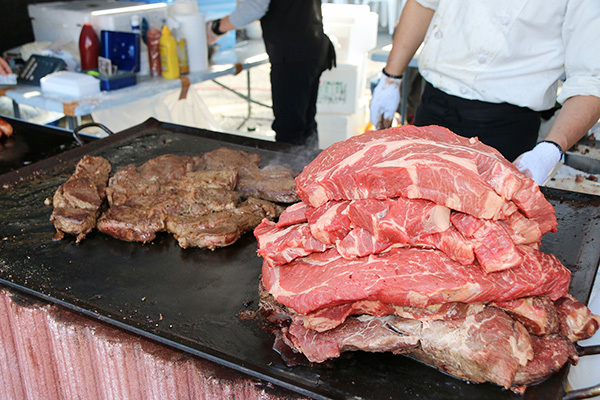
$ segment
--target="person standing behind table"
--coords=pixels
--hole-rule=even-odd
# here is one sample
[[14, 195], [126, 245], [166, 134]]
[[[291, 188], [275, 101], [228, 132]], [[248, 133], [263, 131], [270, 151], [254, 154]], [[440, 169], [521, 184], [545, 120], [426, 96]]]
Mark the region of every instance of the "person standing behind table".
[[[414, 124], [420, 126], [434, 124], [445, 126], [456, 133], [468, 137], [478, 136], [481, 141], [496, 148], [520, 170], [540, 184], [546, 180], [553, 167], [560, 161], [562, 154], [583, 137], [600, 117], [600, 2], [593, 0], [527, 0], [504, 2], [488, 0], [408, 0], [397, 26], [392, 49], [370, 105], [372, 123], [379, 129], [389, 127], [400, 100], [399, 89], [402, 74], [418, 48], [423, 43], [419, 59], [419, 71], [427, 82], [421, 103], [417, 109]], [[552, 108], [557, 101], [563, 104], [544, 141], [536, 144], [540, 125], [540, 112]], [[557, 90], [562, 76], [567, 76], [557, 97]]]
[[316, 106], [319, 82], [322, 72], [335, 66], [335, 50], [329, 38], [323, 33], [321, 0], [242, 0], [231, 14], [221, 19], [207, 22], [207, 39], [209, 44], [213, 44], [228, 31], [240, 28], [256, 20], [260, 20], [266, 51], [269, 56], [271, 67], [270, 76], [274, 119], [272, 127], [276, 134], [275, 141], [317, 147], [317, 139]]

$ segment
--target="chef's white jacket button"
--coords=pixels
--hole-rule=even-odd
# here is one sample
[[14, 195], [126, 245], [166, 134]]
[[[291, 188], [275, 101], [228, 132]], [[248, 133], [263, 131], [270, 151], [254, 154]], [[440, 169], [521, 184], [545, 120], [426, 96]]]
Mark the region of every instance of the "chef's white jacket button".
[[437, 39], [441, 39], [443, 37], [443, 33], [442, 32], [438, 30], [438, 31], [435, 32], [434, 37]]
[[511, 22], [511, 18], [507, 16], [504, 16], [500, 18], [500, 23], [503, 25], [507, 25]]
[[468, 93], [468, 89], [466, 87], [462, 86], [461, 88], [460, 86], [460, 92], [461, 94], [465, 94]]

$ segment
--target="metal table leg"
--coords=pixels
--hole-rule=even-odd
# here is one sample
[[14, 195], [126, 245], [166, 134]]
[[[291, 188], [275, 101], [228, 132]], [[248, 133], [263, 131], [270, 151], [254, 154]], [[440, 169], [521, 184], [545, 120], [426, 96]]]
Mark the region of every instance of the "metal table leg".
[[21, 118], [20, 109], [18, 103], [14, 100], [12, 100], [13, 108], [14, 117], [17, 119], [19, 119]]

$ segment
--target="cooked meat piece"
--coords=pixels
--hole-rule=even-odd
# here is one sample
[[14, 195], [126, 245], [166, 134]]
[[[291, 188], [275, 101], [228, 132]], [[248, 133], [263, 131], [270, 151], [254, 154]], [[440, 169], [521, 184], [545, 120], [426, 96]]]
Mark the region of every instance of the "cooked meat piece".
[[133, 163], [118, 170], [110, 179], [106, 192], [109, 206], [116, 206], [124, 204], [130, 198], [142, 196], [152, 196], [159, 192], [160, 186], [158, 180], [147, 180], [142, 178], [137, 170], [137, 168]]
[[106, 197], [105, 190], [111, 168], [110, 163], [104, 158], [85, 155], [77, 165], [74, 173], [66, 182], [57, 189], [53, 198], [53, 212], [50, 218], [57, 230], [56, 239], [64, 238], [64, 233], [72, 234], [77, 236], [76, 242], [79, 243], [96, 225], [96, 220], [103, 202]]
[[247, 197], [255, 197], [271, 201], [283, 203], [296, 203], [299, 199], [296, 193], [295, 173], [289, 169], [282, 166], [267, 166], [261, 169], [258, 167], [261, 160], [259, 155], [229, 148], [221, 148], [204, 154], [203, 159], [207, 170], [227, 168], [237, 168], [239, 172], [239, 180], [235, 189]]
[[248, 153], [240, 150], [236, 150], [224, 147], [205, 153], [202, 157], [205, 169], [209, 170], [231, 168], [238, 168], [241, 170], [251, 168], [257, 168], [260, 163], [261, 159], [260, 155], [252, 153]]
[[156, 180], [161, 183], [167, 183], [182, 177], [187, 173], [196, 170], [203, 169], [203, 161], [201, 157], [189, 156], [182, 156], [170, 154], [166, 154], [149, 160], [143, 164], [137, 169], [142, 179], [151, 180]]
[[265, 218], [274, 218], [280, 214], [282, 209], [268, 202], [258, 199], [248, 199], [238, 207], [220, 212], [214, 212], [196, 217], [175, 215], [167, 217], [167, 229], [178, 241], [180, 246], [184, 248], [193, 247], [205, 247], [211, 249], [227, 246], [238, 240], [241, 235], [257, 226]]
[[223, 189], [234, 190], [238, 180], [238, 170], [235, 168], [231, 168], [227, 169], [206, 170], [196, 171], [190, 171], [180, 178], [166, 182], [161, 186], [164, 188], [173, 188], [171, 187], [184, 188], [199, 187], [209, 189]]
[[111, 207], [101, 215], [98, 220], [97, 227], [99, 231], [119, 239], [127, 241], [147, 242], [151, 241], [156, 237], [156, 233], [165, 230], [165, 224], [166, 216], [162, 210], [149, 208], [147, 209], [125, 205]]
[[167, 220], [167, 230], [172, 233], [182, 248], [197, 247], [213, 249], [230, 245], [239, 239], [243, 231], [232, 219], [233, 211], [222, 211], [193, 217], [187, 216], [170, 216]]
[[281, 203], [294, 203], [300, 200], [296, 192], [295, 175], [290, 169], [280, 166], [267, 166], [262, 169], [256, 168], [248, 168], [240, 172], [240, 178], [236, 190], [245, 195]]
[[[172, 155], [168, 154], [151, 159], [138, 167], [133, 164], [127, 165], [117, 171], [106, 186], [109, 171], [83, 161], [72, 178], [55, 193], [55, 220], [69, 232], [88, 232], [96, 226], [97, 211], [106, 195], [109, 207], [99, 219], [97, 225], [100, 231], [122, 240], [146, 242], [153, 240], [158, 232], [165, 231], [173, 233], [182, 247], [207, 247], [212, 249], [234, 243], [243, 233], [255, 228], [263, 218], [275, 219], [283, 212], [283, 208], [268, 201], [250, 197], [235, 190], [239, 180], [239, 171], [248, 168], [258, 170], [259, 155], [228, 149], [219, 149], [204, 157]], [[105, 181], [85, 177], [89, 174], [98, 174], [105, 172]], [[279, 171], [274, 176], [286, 176], [286, 171]], [[82, 214], [82, 210], [93, 210], [92, 215]], [[209, 169], [204, 169], [207, 161]]]
[[77, 236], [76, 241], [78, 243], [85, 238], [85, 236], [96, 227], [97, 217], [97, 212], [93, 210], [67, 206], [55, 208], [54, 209], [50, 219], [54, 224], [57, 231], [54, 240], [59, 240], [64, 238], [64, 233], [71, 234]]

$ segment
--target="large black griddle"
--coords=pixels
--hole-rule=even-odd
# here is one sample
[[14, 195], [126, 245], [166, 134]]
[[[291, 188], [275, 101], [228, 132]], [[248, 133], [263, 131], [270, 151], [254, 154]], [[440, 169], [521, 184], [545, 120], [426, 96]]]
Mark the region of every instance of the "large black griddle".
[[[74, 148], [78, 146], [77, 142], [70, 131], [56, 127], [36, 124], [17, 119], [2, 116], [4, 120], [13, 126], [13, 135], [9, 137], [0, 137], [0, 174], [13, 171], [38, 161]], [[85, 142], [90, 142], [97, 139], [88, 135], [81, 138]]]
[[[73, 171], [75, 165], [84, 154], [100, 155], [109, 159], [115, 170], [129, 163], [140, 164], [150, 158], [166, 153], [196, 155], [225, 146], [260, 154], [264, 164], [275, 163], [299, 170], [316, 156], [316, 151], [149, 120], [141, 125], [42, 161], [24, 171], [0, 175], [0, 283], [61, 305], [73, 310], [269, 382], [302, 395], [326, 399], [350, 398], [373, 399], [421, 398], [426, 399], [560, 399], [563, 395], [568, 366], [542, 383], [531, 387], [522, 397], [491, 384], [469, 384], [405, 357], [388, 354], [350, 353], [332, 361], [312, 366], [305, 363], [289, 368], [272, 348], [273, 336], [262, 329], [256, 321], [237, 318], [240, 310], [255, 309], [258, 301], [257, 287], [261, 270], [261, 259], [256, 255], [257, 243], [250, 233], [232, 246], [213, 251], [202, 249], [181, 249], [170, 235], [160, 235], [151, 244], [127, 243], [94, 231], [78, 246], [70, 236], [61, 241], [51, 241], [55, 231], [48, 219], [53, 209], [43, 204]], [[600, 210], [598, 197], [556, 190], [546, 190], [545, 194], [556, 208], [560, 231], [544, 236], [543, 250], [554, 254], [574, 272], [571, 291], [581, 302], [588, 299], [599, 260]]]

